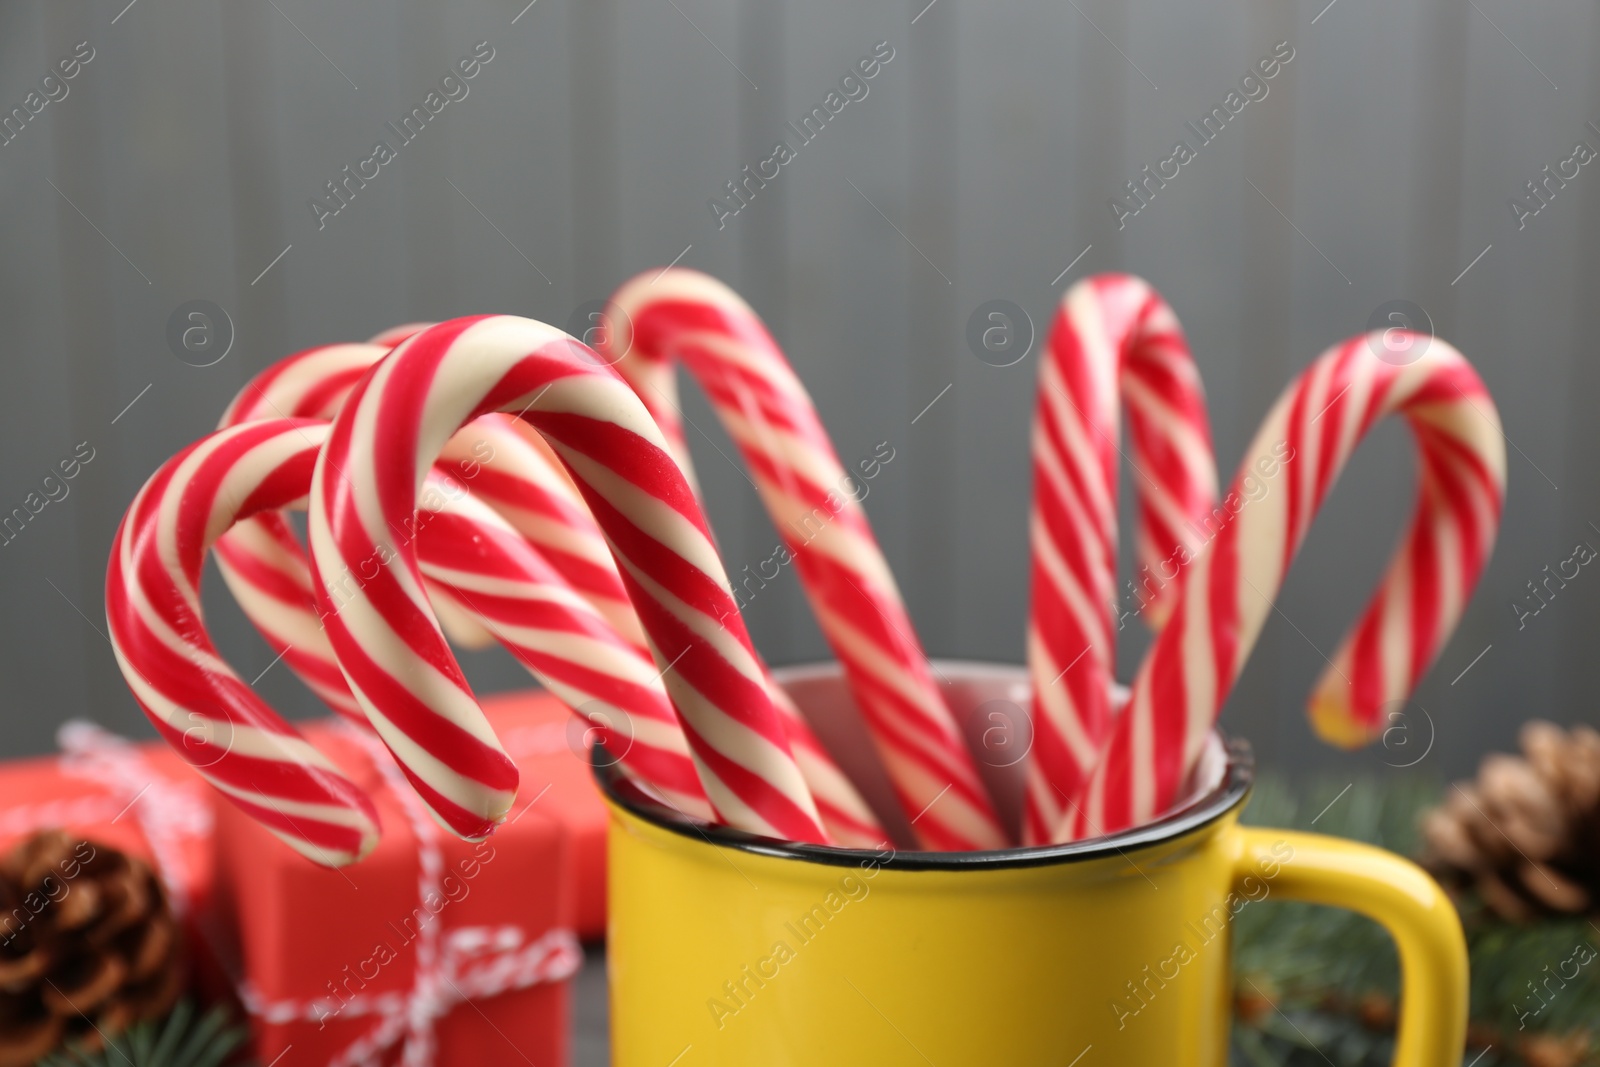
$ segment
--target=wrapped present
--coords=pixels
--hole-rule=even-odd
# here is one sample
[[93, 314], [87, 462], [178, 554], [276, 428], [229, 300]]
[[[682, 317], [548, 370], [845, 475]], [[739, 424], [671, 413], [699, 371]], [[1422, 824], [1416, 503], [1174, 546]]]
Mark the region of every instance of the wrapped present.
[[586, 754], [591, 729], [556, 698], [540, 690], [525, 690], [486, 697], [481, 704], [508, 754], [517, 763], [521, 777], [519, 796], [539, 798], [539, 807], [566, 825], [570, 846], [567, 874], [575, 910], [574, 924], [581, 938], [594, 941], [605, 936], [606, 908], [606, 838], [608, 817]]
[[307, 737], [373, 798], [384, 830], [378, 847], [359, 864], [336, 870], [314, 866], [231, 805], [217, 803], [218, 902], [237, 940], [230, 948], [242, 973], [241, 998], [252, 1019], [256, 1057], [268, 1064], [292, 1047], [296, 1064], [391, 1064], [566, 1063], [569, 980], [582, 961], [573, 928], [568, 833], [543, 785], [525, 778], [512, 814], [490, 839], [476, 844], [457, 839], [435, 823], [376, 739], [345, 723], [325, 722], [307, 728]]

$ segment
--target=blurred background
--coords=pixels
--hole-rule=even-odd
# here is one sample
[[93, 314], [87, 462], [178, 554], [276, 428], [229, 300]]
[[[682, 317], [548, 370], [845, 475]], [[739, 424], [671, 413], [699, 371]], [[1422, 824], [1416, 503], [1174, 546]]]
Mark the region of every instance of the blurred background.
[[[1303, 696], [1367, 597], [1411, 506], [1415, 465], [1404, 429], [1385, 425], [1356, 456], [1312, 533], [1224, 719], [1273, 766], [1459, 775], [1530, 715], [1592, 720], [1600, 580], [1583, 571], [1542, 608], [1529, 591], [1583, 542], [1600, 547], [1600, 373], [1590, 332], [1600, 268], [1600, 177], [1590, 165], [1537, 201], [1524, 186], [1600, 140], [1600, 84], [1593, 75], [1600, 10], [1566, 0], [1529, 7], [1498, 0], [1215, 2], [768, 3], [715, 0], [467, 0], [461, 3], [118, 0], [0, 6], [0, 113], [11, 113], [0, 152], [0, 514], [33, 504], [0, 546], [0, 673], [6, 693], [4, 756], [50, 750], [58, 722], [84, 715], [131, 736], [150, 733], [118, 673], [105, 638], [102, 575], [115, 524], [141, 483], [167, 456], [210, 429], [248, 377], [290, 352], [414, 321], [485, 312], [525, 314], [569, 328], [630, 275], [677, 262], [724, 278], [762, 313], [810, 390], [847, 464], [887, 442], [895, 452], [865, 502], [929, 651], [939, 656], [1021, 661], [1027, 601], [1028, 436], [1041, 336], [1064, 289], [1088, 273], [1125, 269], [1150, 279], [1181, 316], [1209, 393], [1219, 463], [1226, 479], [1271, 401], [1301, 368], [1393, 300], [1408, 301], [1475, 362], [1498, 402], [1509, 443], [1509, 495], [1499, 546], [1463, 624], [1382, 747], [1352, 755], [1319, 746], [1303, 720]], [[708, 408], [691, 387], [687, 410], [700, 474], [730, 571], [768, 558], [777, 537]], [[1258, 65], [1289, 53], [1275, 77], [1135, 215], [1110, 206]], [[240, 672], [293, 718], [321, 711], [243, 622], [212, 574], [206, 599], [213, 632]], [[791, 571], [750, 604], [756, 644], [777, 665], [826, 655]], [[1003, 360], [968, 345], [968, 319], [990, 300], [1015, 305], [1019, 349]], [[808, 144], [791, 130], [874, 50], [891, 58]], [[472, 55], [491, 57], [409, 144], [389, 130]], [[334, 215], [326, 186], [383, 139], [398, 153]], [[768, 158], [781, 138], [796, 156], [735, 214], [725, 185]], [[507, 656], [466, 656], [472, 681], [484, 692], [529, 684]], [[203, 305], [216, 331], [203, 353], [183, 348], [168, 326]], [[72, 456], [90, 455], [61, 498], [44, 479]], [[1119, 652], [1126, 677], [1147, 642], [1134, 627]], [[75, 56], [75, 77], [40, 83]]]

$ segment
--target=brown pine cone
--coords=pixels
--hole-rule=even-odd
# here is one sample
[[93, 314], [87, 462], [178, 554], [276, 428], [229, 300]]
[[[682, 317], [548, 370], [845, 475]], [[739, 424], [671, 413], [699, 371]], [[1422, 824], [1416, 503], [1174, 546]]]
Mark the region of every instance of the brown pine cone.
[[106, 846], [56, 831], [42, 831], [22, 843], [0, 862], [0, 1067], [24, 1067], [67, 1042], [89, 1050], [103, 1045], [105, 1037], [139, 1020], [160, 1016], [170, 1009], [182, 989], [183, 976], [177, 926], [158, 878], [143, 861]]
[[1526, 723], [1519, 734], [1523, 755], [1492, 754], [1483, 761], [1476, 781], [1456, 783], [1441, 804], [1425, 814], [1423, 821], [1424, 863], [1444, 881], [1475, 890], [1489, 908], [1505, 919], [1525, 922], [1546, 914], [1581, 914], [1600, 906], [1600, 733], [1585, 724], [1568, 730], [1537, 720]]

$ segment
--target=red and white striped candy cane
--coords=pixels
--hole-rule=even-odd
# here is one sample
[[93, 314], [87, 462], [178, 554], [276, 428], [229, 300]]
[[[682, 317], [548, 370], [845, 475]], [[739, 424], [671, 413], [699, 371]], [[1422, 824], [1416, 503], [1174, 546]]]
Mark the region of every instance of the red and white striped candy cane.
[[[488, 413], [449, 439], [438, 466], [464, 482], [473, 496], [486, 502], [538, 551], [516, 554], [524, 570], [556, 568], [558, 575], [546, 584], [571, 583], [645, 664], [650, 660], [644, 636], [605, 539], [554, 453], [535, 430], [510, 415]], [[283, 516], [268, 513], [241, 524], [218, 541], [219, 566], [237, 599], [289, 665], [334, 706], [366, 723], [343, 679], [311, 601], [309, 565]], [[332, 418], [363, 371], [389, 350], [369, 344], [324, 346], [287, 357], [246, 385], [229, 409], [224, 421], [246, 420], [281, 411], [298, 416]], [[879, 822], [780, 688], [770, 688], [775, 705], [783, 712], [790, 742], [832, 841], [850, 847], [874, 847], [886, 840]], [[472, 607], [479, 599], [465, 603], [435, 582], [428, 539], [422, 538], [423, 572], [434, 608], [452, 639], [481, 624]], [[688, 814], [706, 815], [703, 793], [629, 763], [623, 766]], [[499, 630], [482, 632], [492, 641], [498, 638], [545, 682], [559, 675], [560, 665], [537, 667], [529, 659], [539, 653], [513, 638], [526, 630], [505, 627], [503, 618]], [[653, 710], [665, 708], [669, 725], [678, 726], [658, 678], [649, 695], [633, 693], [636, 715], [649, 719]], [[614, 655], [601, 666], [620, 678], [631, 677]], [[404, 339], [429, 324], [414, 324], [388, 331]], [[612, 723], [614, 733], [632, 736], [631, 719]], [[643, 727], [650, 737], [661, 727]], [[597, 717], [616, 717], [601, 709]]]
[[457, 482], [432, 475], [420, 499], [416, 545], [421, 571], [432, 587], [431, 604], [445, 600], [482, 625], [547, 688], [599, 732], [624, 771], [680, 811], [706, 821], [714, 818], [675, 712], [659, 673], [646, 650], [627, 641], [499, 514]]
[[[267, 510], [241, 519], [216, 539], [214, 553], [221, 576], [246, 616], [294, 674], [307, 684], [324, 704], [358, 725], [367, 726], [366, 718], [348, 688], [329, 647], [314, 608], [309, 562], [288, 520], [278, 512]], [[262, 419], [330, 419], [357, 380], [390, 349], [383, 345], [347, 343], [313, 347], [278, 361], [247, 383], [224, 411], [219, 430]]]
[[[631, 645], [645, 664], [650, 662], [648, 644], [601, 531], [554, 454], [533, 429], [510, 415], [492, 413], [481, 417], [450, 439], [443, 458], [457, 460], [459, 470], [477, 469], [476, 477], [467, 482], [473, 494], [499, 514], [541, 555], [558, 564], [559, 578], [573, 584], [612, 627], [617, 639]], [[877, 847], [886, 840], [881, 825], [784, 692], [768, 680], [769, 695], [783, 716], [787, 737], [832, 842], [847, 847]], [[433, 597], [435, 608], [454, 603], [468, 619], [487, 624], [490, 633], [532, 668], [515, 639], [518, 632], [476, 612], [477, 597], [465, 602], [448, 595]], [[705, 802], [676, 804], [675, 795], [659, 779], [645, 778], [685, 813], [700, 815]], [[433, 591], [441, 591], [424, 544], [423, 574]], [[471, 465], [473, 451], [488, 457], [479, 468]], [[542, 681], [552, 677], [546, 671], [535, 671]], [[659, 698], [670, 713], [664, 689]]]
[[[509, 415], [490, 413], [451, 439], [444, 456], [458, 456], [461, 441], [471, 435], [491, 445], [494, 457], [472, 484], [473, 491], [508, 519], [523, 536], [558, 563], [562, 574], [583, 592], [620, 634], [648, 654], [644, 636], [603, 535], [552, 451], [535, 430]], [[887, 839], [879, 821], [814, 733], [802, 714], [761, 663], [764, 681], [775, 707], [782, 712], [790, 744], [832, 842], [845, 847], [878, 848]], [[548, 458], [543, 467], [519, 457], [516, 448], [519, 444]]]
[[[578, 493], [543, 440], [509, 415], [489, 414], [451, 438], [440, 458], [444, 468], [470, 483], [472, 494], [487, 501], [544, 555], [621, 634], [643, 646], [642, 633], [603, 538]], [[243, 387], [222, 418], [224, 426], [256, 418], [289, 417], [332, 419], [357, 380], [391, 349], [387, 344], [335, 344], [304, 350], [274, 364]], [[217, 546], [225, 577], [236, 547], [265, 559], [274, 543], [295, 543], [281, 517], [265, 515], [232, 531]], [[378, 337], [398, 336], [400, 340], [432, 324], [413, 323], [387, 331]]]
[[[1034, 491], [1031, 520], [1031, 601], [1027, 655], [1033, 689], [1033, 741], [1026, 775], [1024, 842], [1047, 843], [1096, 762], [1113, 719], [1110, 690], [1114, 680], [1116, 637], [1126, 618], [1137, 615], [1158, 631], [1177, 594], [1178, 546], [1199, 542], [1191, 526], [1211, 513], [1217, 498], [1217, 474], [1201, 381], [1175, 313], [1145, 281], [1127, 274], [1104, 274], [1078, 281], [1061, 299], [1042, 357], [1032, 446]], [[1130, 584], [1129, 611], [1123, 612], [1117, 584], [1119, 442], [1122, 405], [1127, 414], [1139, 502], [1137, 540], [1138, 576]]]
[[[517, 493], [519, 506], [538, 509], [546, 489], [553, 486], [557, 505], [577, 509], [590, 528], [594, 527], [574, 488], [547, 465], [556, 462], [506, 430], [501, 416], [486, 416], [452, 438], [420, 502], [427, 519], [416, 524], [417, 541], [433, 607], [450, 611], [456, 627], [482, 625], [474, 606], [493, 606], [499, 626], [485, 637], [501, 640], [553, 693], [600, 728], [626, 739], [622, 768], [677, 808], [701, 818], [712, 818], [671, 705], [642, 644], [626, 640], [496, 513], [470, 494], [495, 462], [494, 489]], [[315, 607], [308, 559], [282, 513], [270, 512], [249, 517], [221, 536], [216, 546], [220, 570], [242, 608], [291, 668], [331, 705], [364, 726], [369, 724], [344, 679]], [[269, 368], [246, 385], [224, 415], [224, 424], [248, 421], [278, 410], [328, 420], [336, 413], [359, 377], [389, 350], [371, 343], [323, 346], [298, 353]], [[636, 629], [637, 624], [608, 554], [602, 559]], [[428, 324], [395, 329], [404, 339]], [[435, 574], [450, 574], [454, 584], [435, 580]], [[584, 563], [578, 572], [587, 579], [593, 567]], [[594, 528], [601, 554], [606, 547]]]
[[771, 702], [702, 515], [654, 423], [629, 388], [591, 351], [553, 327], [510, 316], [457, 319], [414, 335], [364, 377], [341, 409], [316, 467], [308, 528], [316, 591], [328, 634], [354, 694], [420, 795], [444, 824], [465, 837], [482, 836], [507, 814], [517, 777], [467, 687], [430, 610], [405, 527], [413, 518], [419, 479], [458, 427], [491, 410], [515, 411], [551, 443], [605, 534], [689, 740], [707, 796], [723, 821], [754, 833], [821, 842], [827, 837]]
[[[510, 415], [490, 414], [481, 417], [449, 441], [443, 457], [465, 463], [463, 443], [487, 444], [490, 457], [470, 484], [473, 492], [506, 518], [514, 528], [556, 564], [563, 577], [573, 584], [622, 636], [648, 657], [648, 645], [603, 535], [560, 463], [538, 432]], [[788, 739], [832, 842], [847, 847], [878, 847], [886, 840], [877, 818], [816, 737], [801, 713], [780, 687], [770, 681], [764, 662], [760, 667], [774, 706], [783, 713]]]
[[481, 417], [450, 439], [441, 455], [441, 461], [461, 471], [463, 477], [471, 470], [470, 487], [474, 495], [489, 504], [552, 564], [621, 635], [642, 649], [646, 646], [639, 621], [601, 531], [555, 454], [539, 435], [511, 414], [491, 413]]
[[137, 701], [168, 742], [229, 799], [306, 857], [328, 866], [354, 862], [373, 848], [378, 836], [377, 814], [366, 796], [253, 692], [222, 659], [205, 631], [198, 587], [206, 548], [236, 512], [289, 505], [304, 496], [317, 450], [301, 434], [312, 434], [318, 445], [324, 428], [317, 423], [259, 422], [218, 433], [197, 442], [164, 464], [141, 489], [119, 527], [108, 566], [106, 594], [107, 614], [114, 654]]
[[821, 629], [839, 659], [892, 782], [923, 846], [936, 849], [1000, 848], [1007, 842], [959, 729], [941, 694], [854, 489], [860, 483], [844, 470], [804, 388], [755, 312], [725, 285], [697, 271], [672, 269], [631, 279], [611, 299], [602, 353], [629, 381], [661, 427], [669, 451], [686, 471], [691, 469], [679, 412], [673, 362], [680, 359], [704, 388], [723, 423], [744, 456], [768, 510], [796, 563]]
[[[548, 689], [621, 742], [613, 747], [628, 774], [681, 810], [701, 818], [712, 817], [675, 714], [648, 655], [624, 641], [492, 509], [473, 499], [461, 483], [435, 471], [429, 474], [414, 532], [425, 568], [430, 560], [450, 561], [437, 567], [440, 593], [455, 603], [493, 612], [499, 636]], [[294, 439], [272, 442], [281, 460], [275, 467], [256, 449], [239, 462], [249, 465], [227, 473], [227, 495], [211, 508], [208, 530], [213, 537], [241, 518], [237, 509], [303, 501], [309, 488], [314, 457], [327, 435], [328, 423], [299, 420], [274, 420], [251, 424], [277, 428]], [[279, 617], [299, 616], [291, 627], [303, 635], [302, 660], [329, 664], [337, 675], [338, 666], [321, 631], [308, 587], [302, 599], [282, 598], [272, 608]], [[308, 564], [292, 540], [291, 573], [298, 583]], [[337, 683], [346, 701], [354, 703], [340, 676]], [[259, 568], [245, 568], [240, 576], [259, 577]], [[203, 622], [196, 620], [196, 636], [204, 637]], [[172, 492], [197, 492], [177, 484]], [[186, 561], [196, 574], [200, 564]]]
[[822, 744], [798, 707], [783, 688], [771, 679], [767, 666], [762, 662], [763, 681], [773, 705], [780, 714], [793, 755], [810, 790], [830, 842], [841, 847], [877, 849], [890, 842], [876, 815]]
[[1454, 348], [1437, 339], [1415, 338], [1416, 361], [1399, 367], [1377, 357], [1382, 341], [1358, 335], [1324, 353], [1278, 400], [1252, 444], [1221, 507], [1221, 526], [1190, 563], [1171, 617], [1147, 657], [1076, 814], [1063, 821], [1060, 837], [1076, 838], [1135, 826], [1165, 811], [1177, 795], [1264, 623], [1294, 555], [1347, 459], [1373, 424], [1392, 413], [1404, 416], [1420, 448], [1419, 503], [1401, 547], [1389, 565], [1375, 597], [1313, 691], [1309, 714], [1320, 735], [1339, 744], [1357, 744], [1381, 734], [1384, 704], [1408, 697], [1453, 630], [1492, 548], [1502, 508], [1506, 459], [1498, 414], [1476, 371]]

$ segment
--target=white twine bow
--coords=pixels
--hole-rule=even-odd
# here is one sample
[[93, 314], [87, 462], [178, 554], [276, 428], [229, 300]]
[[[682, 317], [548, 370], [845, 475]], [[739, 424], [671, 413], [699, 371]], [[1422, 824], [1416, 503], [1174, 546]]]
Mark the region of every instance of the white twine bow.
[[521, 928], [511, 925], [492, 927], [465, 927], [445, 933], [434, 973], [425, 975], [420, 968], [411, 991], [370, 995], [358, 994], [345, 1000], [266, 1001], [248, 981], [240, 986], [246, 1010], [269, 1023], [318, 1022], [337, 1016], [379, 1017], [375, 1026], [331, 1061], [329, 1067], [355, 1067], [376, 1062], [382, 1054], [404, 1039], [402, 1063], [419, 1067], [432, 1063], [436, 1048], [434, 1025], [458, 1005], [570, 977], [581, 963], [581, 950], [571, 930], [555, 928], [530, 943]]
[[[367, 1067], [399, 1043], [404, 1067], [431, 1067], [437, 1050], [436, 1024], [460, 1004], [571, 977], [583, 962], [576, 934], [567, 927], [554, 928], [533, 940], [517, 925], [459, 927], [446, 932], [437, 914], [418, 928], [414, 982], [409, 991], [378, 994], [356, 994], [346, 999], [266, 1000], [250, 982], [241, 983], [240, 996], [248, 1012], [270, 1023], [317, 1022], [340, 1016], [376, 1017], [375, 1026], [329, 1061], [329, 1067]], [[440, 831], [380, 743], [368, 733], [341, 723], [346, 735], [362, 745], [402, 806], [418, 843], [418, 900], [442, 897], [444, 861], [439, 844]]]

